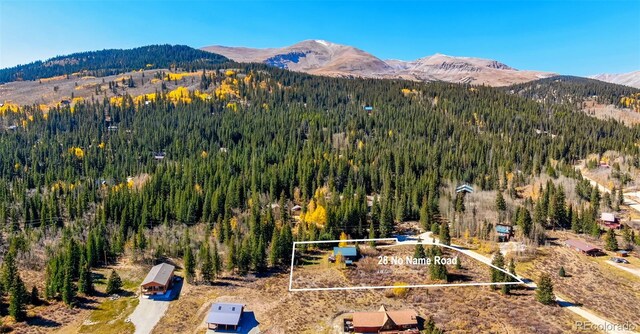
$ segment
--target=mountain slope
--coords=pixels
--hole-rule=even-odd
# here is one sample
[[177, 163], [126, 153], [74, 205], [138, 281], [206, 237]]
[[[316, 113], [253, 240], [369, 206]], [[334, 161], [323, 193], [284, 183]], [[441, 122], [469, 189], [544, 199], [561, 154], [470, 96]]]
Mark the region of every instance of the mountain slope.
[[421, 81], [443, 81], [459, 83], [484, 84], [494, 86], [504, 86], [538, 79], [553, 76], [553, 73], [530, 71], [520, 71], [497, 61], [479, 58], [457, 57], [437, 54], [412, 61], [390, 60], [382, 60], [364, 51], [350, 46], [342, 45], [321, 40], [307, 40], [288, 47], [278, 48], [256, 49], [241, 47], [211, 46], [202, 48], [203, 50], [220, 54], [239, 62], [259, 62], [278, 67], [312, 74], [349, 77], [354, 76], [372, 78], [400, 78]]
[[595, 79], [607, 82], [612, 83], [629, 86], [631, 87], [640, 88], [640, 71], [634, 71], [634, 72], [615, 74], [600, 74], [589, 76], [589, 78]]
[[203, 50], [220, 54], [239, 62], [259, 62], [285, 69], [314, 74], [336, 76], [349, 76], [380, 77], [393, 71], [393, 69], [383, 61], [372, 55], [354, 47], [342, 45], [320, 40], [307, 40], [288, 47], [280, 48], [255, 49], [240, 47], [211, 46], [203, 48]]
[[86, 72], [85, 74], [95, 76], [104, 76], [118, 74], [133, 70], [146, 69], [173, 68], [178, 67], [186, 70], [206, 68], [229, 60], [218, 54], [207, 52], [182, 45], [152, 45], [130, 49], [113, 49], [76, 53], [64, 56], [58, 56], [45, 61], [38, 61], [28, 64], [15, 66], [10, 68], [0, 69], [0, 83], [47, 78], [79, 72]]

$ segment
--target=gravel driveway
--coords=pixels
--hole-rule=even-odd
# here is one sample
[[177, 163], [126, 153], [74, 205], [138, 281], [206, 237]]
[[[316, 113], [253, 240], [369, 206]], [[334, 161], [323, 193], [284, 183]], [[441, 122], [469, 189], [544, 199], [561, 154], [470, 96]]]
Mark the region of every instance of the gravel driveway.
[[162, 317], [163, 317], [169, 306], [170, 302], [166, 301], [155, 300], [144, 298], [140, 298], [140, 302], [129, 318], [135, 327], [135, 334], [149, 334]]

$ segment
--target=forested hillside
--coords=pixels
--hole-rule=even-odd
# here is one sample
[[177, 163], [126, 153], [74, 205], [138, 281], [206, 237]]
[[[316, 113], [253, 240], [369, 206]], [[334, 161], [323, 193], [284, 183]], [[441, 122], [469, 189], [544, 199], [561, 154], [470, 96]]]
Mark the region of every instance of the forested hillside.
[[21, 65], [10, 68], [0, 69], [0, 83], [23, 80], [33, 80], [82, 72], [83, 75], [102, 76], [117, 74], [134, 70], [166, 68], [181, 68], [187, 70], [207, 68], [214, 65], [228, 60], [220, 55], [195, 49], [182, 45], [151, 45], [132, 49], [114, 49], [76, 53], [64, 56], [59, 56], [43, 61], [37, 61], [29, 64]]
[[567, 104], [575, 105], [589, 98], [595, 97], [596, 102], [606, 104], [613, 104], [617, 106], [629, 106], [624, 104], [622, 98], [632, 96], [640, 91], [640, 89], [586, 78], [569, 76], [556, 76], [552, 77], [515, 85], [503, 88], [510, 92], [546, 103]]
[[[185, 257], [186, 273], [194, 275], [196, 263], [205, 280], [224, 269], [241, 272], [279, 266], [290, 256], [292, 240], [336, 239], [345, 230], [352, 238], [390, 236], [396, 222], [419, 218], [427, 227], [435, 220], [443, 182], [471, 182], [483, 189], [503, 188], [507, 172], [517, 175], [515, 183], [525, 183], [530, 176], [571, 164], [591, 153], [618, 150], [638, 158], [639, 129], [594, 119], [560, 104], [545, 105], [501, 89], [452, 84], [316, 77], [255, 64], [218, 64], [201, 73], [199, 91], [190, 91], [167, 80], [162, 90], [148, 95], [84, 99], [71, 107], [61, 105], [44, 112], [35, 105], [2, 115], [3, 124], [21, 124], [0, 131], [0, 226], [3, 238], [2, 250], [12, 261], [4, 261], [1, 285], [5, 291], [18, 284], [20, 268], [47, 272], [45, 290], [47, 298], [73, 303], [73, 295], [89, 268], [112, 262], [131, 250], [141, 258]], [[23, 68], [23, 79], [55, 74], [39, 63]], [[112, 61], [120, 68], [136, 68], [151, 60], [134, 54], [131, 62]], [[204, 224], [216, 239], [190, 234], [185, 227]], [[296, 224], [288, 215], [294, 203], [303, 206], [300, 222]], [[197, 65], [200, 55], [190, 53], [177, 63]], [[154, 66], [165, 66], [177, 60], [168, 57], [153, 60]], [[59, 74], [79, 69], [61, 66]], [[375, 195], [370, 214], [367, 199]]]

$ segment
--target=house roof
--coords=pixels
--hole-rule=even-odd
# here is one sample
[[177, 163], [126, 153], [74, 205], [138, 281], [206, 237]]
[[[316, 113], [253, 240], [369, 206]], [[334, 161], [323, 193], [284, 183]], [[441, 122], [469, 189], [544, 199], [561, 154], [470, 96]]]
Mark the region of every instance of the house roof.
[[166, 263], [161, 263], [151, 268], [151, 269], [143, 281], [141, 285], [145, 285], [151, 283], [157, 283], [163, 285], [167, 284], [175, 268], [174, 266]]
[[244, 305], [240, 304], [222, 303], [214, 303], [211, 307], [209, 312], [207, 318], [206, 322], [210, 324], [227, 325], [237, 325], [239, 324]]
[[508, 234], [510, 234], [512, 230], [512, 227], [513, 226], [497, 224], [499, 225], [496, 225], [495, 229], [497, 233]]
[[577, 249], [584, 252], [599, 250], [599, 248], [582, 241], [574, 239], [571, 239], [566, 241], [565, 242], [566, 245]]
[[398, 311], [386, 311], [387, 315], [393, 320], [393, 322], [400, 326], [403, 326], [417, 324], [417, 313], [412, 310], [402, 310]]
[[462, 184], [464, 185], [461, 185], [456, 188], [456, 192], [458, 193], [463, 192], [471, 193], [473, 192], [473, 188], [471, 185], [467, 184]]
[[403, 326], [412, 325], [417, 325], [417, 313], [413, 310], [388, 311], [383, 307], [377, 312], [361, 312], [353, 313], [353, 327], [381, 327], [391, 325]]
[[343, 257], [344, 256], [349, 257], [353, 257], [357, 256], [357, 251], [356, 247], [334, 247], [333, 249], [333, 253], [335, 257], [338, 253], [341, 253]]
[[616, 220], [615, 215], [612, 213], [608, 213], [604, 212], [602, 213], [601, 214], [601, 220], [607, 222], [615, 222]]

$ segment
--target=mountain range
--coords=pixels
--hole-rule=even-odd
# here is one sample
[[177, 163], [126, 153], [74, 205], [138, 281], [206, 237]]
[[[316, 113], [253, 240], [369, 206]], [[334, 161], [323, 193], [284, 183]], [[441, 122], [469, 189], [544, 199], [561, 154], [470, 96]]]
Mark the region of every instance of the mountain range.
[[606, 82], [629, 86], [637, 88], [640, 88], [640, 71], [635, 71], [633, 72], [617, 74], [600, 74], [589, 76], [591, 78]]
[[[203, 47], [202, 50], [219, 54], [238, 62], [253, 62], [264, 63], [281, 68], [318, 75], [345, 77], [386, 78], [399, 78], [420, 81], [442, 81], [459, 83], [482, 84], [492, 86], [505, 86], [559, 75], [551, 72], [516, 69], [498, 61], [480, 58], [451, 56], [438, 53], [415, 60], [407, 61], [390, 59], [384, 60], [355, 47], [319, 40], [306, 40], [290, 46], [279, 48], [265, 48], [231, 47], [218, 45]], [[640, 88], [640, 71], [626, 74], [602, 74], [591, 77], [598, 80], [632, 86]]]

